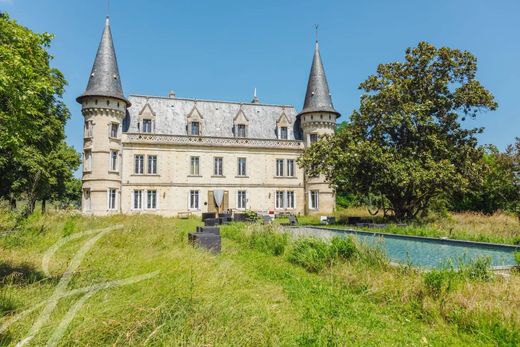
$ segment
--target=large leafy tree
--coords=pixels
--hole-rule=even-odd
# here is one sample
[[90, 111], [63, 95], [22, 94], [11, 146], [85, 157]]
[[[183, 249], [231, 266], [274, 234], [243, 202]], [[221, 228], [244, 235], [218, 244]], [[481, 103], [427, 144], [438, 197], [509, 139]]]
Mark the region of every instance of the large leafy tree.
[[70, 114], [62, 99], [66, 82], [61, 72], [50, 66], [51, 56], [48, 51], [53, 36], [47, 33], [39, 34], [18, 24], [5, 13], [0, 13], [0, 193], [0, 198], [8, 198], [13, 201], [22, 195], [29, 200], [29, 211], [31, 211], [37, 198], [44, 199], [50, 195], [49, 190], [62, 185], [65, 180], [70, 178], [73, 172], [79, 165], [79, 155], [65, 143], [64, 126]]
[[376, 72], [359, 86], [365, 92], [361, 97], [360, 108], [351, 114], [350, 122], [333, 136], [327, 137], [310, 147], [300, 159], [299, 163], [311, 174], [323, 173], [330, 183], [339, 190], [348, 191], [362, 195], [375, 195], [388, 205], [398, 219], [411, 219], [426, 210], [435, 199], [459, 191], [467, 190], [471, 182], [482, 181], [482, 162], [483, 150], [477, 146], [476, 134], [483, 129], [462, 127], [460, 123], [468, 117], [475, 117], [480, 111], [495, 110], [497, 105], [492, 94], [476, 80], [477, 61], [470, 52], [447, 48], [437, 48], [427, 42], [420, 42], [417, 47], [407, 49], [404, 61], [379, 65]]

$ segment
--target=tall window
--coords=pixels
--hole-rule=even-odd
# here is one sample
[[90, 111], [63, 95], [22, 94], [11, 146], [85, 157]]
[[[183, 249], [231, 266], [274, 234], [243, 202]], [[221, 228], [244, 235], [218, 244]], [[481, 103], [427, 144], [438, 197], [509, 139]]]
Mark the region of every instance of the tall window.
[[147, 193], [147, 209], [156, 209], [157, 207], [157, 191], [155, 190], [148, 190]]
[[89, 150], [85, 150], [84, 153], [84, 164], [83, 162], [84, 167], [84, 171], [91, 171], [92, 169], [92, 160], [91, 151]]
[[135, 155], [134, 158], [135, 163], [134, 168], [134, 173], [137, 174], [143, 174], [144, 172], [144, 155]]
[[153, 132], [152, 131], [152, 120], [150, 119], [143, 119], [142, 125], [143, 124], [142, 128], [142, 132], [149, 133]]
[[284, 139], [287, 140], [288, 138], [288, 128], [286, 127], [282, 127], [278, 128], [280, 129], [280, 139]]
[[287, 176], [292, 177], [296, 176], [295, 175], [295, 161], [292, 159], [288, 159], [287, 162]]
[[310, 143], [312, 144], [318, 141], [319, 137], [318, 138], [318, 134], [312, 133], [309, 138], [310, 139]]
[[276, 191], [275, 198], [275, 208], [278, 209], [283, 209], [284, 207], [284, 191]]
[[190, 191], [189, 202], [189, 208], [192, 209], [199, 209], [199, 191], [197, 190], [192, 190]]
[[238, 158], [238, 164], [237, 162], [238, 170], [237, 175], [240, 176], [246, 176], [246, 158]]
[[289, 209], [294, 209], [295, 207], [295, 198], [294, 191], [287, 191], [286, 194], [287, 199], [286, 200], [286, 207]]
[[148, 174], [157, 174], [157, 156], [155, 155], [149, 155], [148, 158]]
[[237, 196], [237, 208], [240, 209], [245, 209], [246, 207], [247, 198], [246, 197], [246, 191], [238, 191]]
[[112, 188], [110, 188], [108, 192], [108, 209], [113, 210], [117, 209], [116, 208], [116, 189]]
[[198, 122], [191, 122], [191, 130], [190, 134], [193, 135], [200, 135], [200, 123]]
[[84, 136], [85, 138], [89, 138], [92, 137], [93, 126], [93, 122], [91, 121], [86, 121], [85, 124], [85, 131]]
[[142, 209], [142, 201], [143, 191], [141, 190], [134, 190], [133, 193], [133, 209]]
[[118, 171], [117, 162], [118, 155], [118, 151], [116, 151], [112, 150], [110, 156], [110, 170], [113, 171]]
[[276, 162], [276, 176], [284, 176], [284, 160], [282, 159], [277, 159]]
[[244, 124], [237, 124], [236, 129], [237, 129], [237, 133], [236, 136], [241, 138], [245, 138], [246, 136], [246, 125]]
[[119, 137], [118, 136], [119, 128], [119, 124], [117, 123], [111, 123], [110, 130], [110, 137], [115, 138]]
[[309, 201], [309, 208], [312, 209], [318, 209], [319, 207], [319, 191], [315, 190], [311, 190], [309, 194], [310, 194]]
[[84, 208], [87, 210], [91, 210], [91, 200], [90, 198], [91, 192], [89, 188], [87, 188], [83, 190], [84, 194], [84, 202], [85, 200]]
[[199, 157], [192, 156], [191, 158], [190, 171], [190, 175], [199, 176], [200, 171], [200, 167], [199, 162], [200, 161]]
[[221, 157], [215, 157], [214, 160], [214, 175], [217, 176], [223, 176], [223, 158]]

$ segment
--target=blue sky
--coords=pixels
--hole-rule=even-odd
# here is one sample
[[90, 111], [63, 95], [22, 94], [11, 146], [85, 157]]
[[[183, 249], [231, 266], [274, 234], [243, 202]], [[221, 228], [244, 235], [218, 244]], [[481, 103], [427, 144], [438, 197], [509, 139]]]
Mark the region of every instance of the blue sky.
[[[302, 106], [314, 43], [314, 24], [319, 23], [320, 46], [334, 103], [343, 120], [358, 106], [360, 93], [356, 87], [382, 63], [402, 60], [406, 48], [425, 40], [436, 45], [468, 50], [478, 57], [478, 78], [495, 96], [499, 104], [499, 110], [480, 115], [476, 120], [466, 120], [466, 126], [487, 128], [479, 140], [483, 144], [494, 144], [502, 149], [520, 135], [520, 108], [517, 102], [520, 98], [520, 1], [451, 0], [337, 1], [302, 0], [178, 1], [112, 0], [110, 6], [111, 23], [125, 94], [166, 95], [172, 89], [181, 97], [238, 101], [250, 101], [255, 86], [262, 102], [294, 105], [298, 111]], [[21, 24], [39, 32], [47, 31], [56, 34], [51, 50], [55, 56], [54, 65], [64, 73], [69, 83], [64, 98], [73, 115], [66, 128], [69, 143], [79, 150], [82, 146], [82, 116], [75, 98], [84, 91], [101, 34], [107, 9], [107, 0], [0, 0], [0, 9], [6, 11]]]

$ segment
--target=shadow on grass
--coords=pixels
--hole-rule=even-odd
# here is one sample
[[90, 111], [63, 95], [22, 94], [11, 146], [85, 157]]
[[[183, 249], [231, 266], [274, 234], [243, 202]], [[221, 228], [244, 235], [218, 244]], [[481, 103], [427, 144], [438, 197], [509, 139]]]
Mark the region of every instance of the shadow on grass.
[[15, 264], [4, 262], [0, 262], [0, 283], [4, 284], [19, 285], [26, 285], [31, 284], [47, 278], [41, 271], [35, 269], [33, 265], [25, 263], [19, 264]]

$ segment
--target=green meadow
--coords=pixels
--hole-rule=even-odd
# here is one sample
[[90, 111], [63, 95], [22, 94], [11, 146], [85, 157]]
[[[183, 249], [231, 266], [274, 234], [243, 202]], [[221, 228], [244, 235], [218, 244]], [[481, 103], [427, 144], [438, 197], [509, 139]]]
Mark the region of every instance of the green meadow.
[[[42, 216], [34, 213], [14, 231], [3, 233], [0, 243], [0, 345], [13, 345], [30, 336], [37, 321], [42, 322], [28, 345], [39, 346], [51, 342], [61, 346], [144, 346], [323, 346], [443, 346], [450, 345], [515, 346], [520, 344], [520, 275], [515, 269], [505, 274], [490, 273], [480, 261], [458, 272], [450, 270], [423, 272], [413, 268], [391, 266], [380, 250], [366, 247], [354, 239], [333, 240], [331, 244], [312, 239], [296, 240], [287, 235], [279, 225], [233, 224], [222, 227], [222, 254], [215, 255], [188, 245], [186, 234], [202, 223], [197, 219], [175, 219], [148, 215], [134, 216], [87, 217], [69, 213], [52, 213]], [[67, 269], [95, 233], [74, 238], [74, 234], [121, 224], [122, 228], [106, 232], [88, 250], [64, 288], [70, 295], [59, 297], [50, 313], [42, 319], [42, 312], [66, 275]], [[151, 276], [133, 283], [107, 286], [93, 292], [76, 290], [147, 274]], [[70, 239], [49, 258], [47, 275], [41, 262], [51, 247], [66, 236]]]

